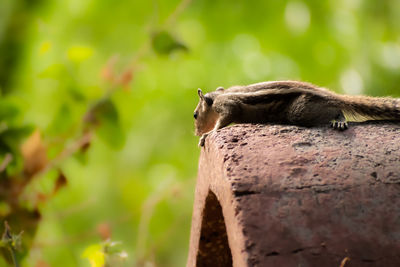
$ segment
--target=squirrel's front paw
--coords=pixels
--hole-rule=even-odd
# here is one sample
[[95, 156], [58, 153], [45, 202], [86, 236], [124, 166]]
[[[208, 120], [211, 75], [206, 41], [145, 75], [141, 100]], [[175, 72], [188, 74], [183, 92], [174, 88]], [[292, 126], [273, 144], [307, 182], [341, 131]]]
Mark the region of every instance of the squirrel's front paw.
[[331, 123], [331, 127], [334, 129], [341, 130], [339, 131], [343, 131], [347, 129], [348, 129], [348, 123], [345, 121], [335, 121]]
[[205, 143], [205, 140], [207, 136], [207, 134], [203, 134], [200, 139], [198, 145], [199, 147], [203, 147]]

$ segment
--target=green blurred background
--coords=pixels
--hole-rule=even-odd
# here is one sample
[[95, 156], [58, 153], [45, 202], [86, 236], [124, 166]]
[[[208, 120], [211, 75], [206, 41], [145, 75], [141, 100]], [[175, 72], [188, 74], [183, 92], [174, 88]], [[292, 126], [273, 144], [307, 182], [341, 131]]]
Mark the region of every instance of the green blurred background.
[[[13, 231], [25, 230], [22, 239], [31, 240], [20, 258], [22, 266], [91, 266], [100, 266], [104, 238], [122, 242], [117, 245], [125, 261], [111, 266], [184, 266], [187, 258], [190, 225], [199, 150], [194, 136], [192, 112], [197, 102], [197, 87], [209, 92], [217, 87], [284, 79], [308, 81], [343, 93], [400, 96], [400, 0], [355, 0], [301, 1], [271, 0], [265, 1], [191, 0], [146, 1], [110, 0], [0, 0], [0, 75], [1, 105], [11, 105], [18, 115], [13, 115], [12, 126], [18, 128], [27, 125], [38, 132], [50, 160], [76, 143], [85, 131], [94, 131], [89, 145], [68, 155], [44, 172], [36, 174], [18, 198], [18, 207], [31, 212], [36, 209], [41, 215], [32, 232], [26, 231], [25, 220], [10, 226]], [[14, 174], [27, 160], [16, 151], [25, 139], [10, 140], [15, 162], [6, 169], [9, 181], [18, 181]], [[0, 197], [0, 219], [24, 220], [5, 199]], [[57, 170], [62, 170], [67, 182], [56, 194], [52, 191], [58, 177]], [[0, 119], [8, 123], [8, 114], [0, 108]], [[7, 149], [1, 152], [1, 162], [6, 157]], [[4, 259], [0, 257], [0, 266], [7, 266]], [[87, 115], [101, 114], [94, 119]]]

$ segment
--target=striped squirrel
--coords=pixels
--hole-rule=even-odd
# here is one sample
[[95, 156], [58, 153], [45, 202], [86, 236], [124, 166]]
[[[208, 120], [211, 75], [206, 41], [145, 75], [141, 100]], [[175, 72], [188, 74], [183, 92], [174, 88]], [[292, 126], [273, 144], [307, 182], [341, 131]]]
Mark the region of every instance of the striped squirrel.
[[333, 129], [344, 130], [348, 128], [346, 118], [350, 121], [381, 120], [395, 120], [400, 121], [400, 99], [386, 97], [382, 98], [365, 96], [356, 96], [340, 95], [326, 89], [318, 87], [309, 83], [294, 81], [271, 81], [242, 86], [234, 86], [227, 89], [219, 87], [213, 92], [203, 94], [202, 90], [198, 88], [199, 102], [194, 112], [195, 124], [195, 134], [200, 137], [199, 146], [204, 146], [205, 138], [211, 133], [232, 123], [264, 123], [269, 122], [283, 124], [289, 124], [309, 127], [323, 125], [330, 122]]

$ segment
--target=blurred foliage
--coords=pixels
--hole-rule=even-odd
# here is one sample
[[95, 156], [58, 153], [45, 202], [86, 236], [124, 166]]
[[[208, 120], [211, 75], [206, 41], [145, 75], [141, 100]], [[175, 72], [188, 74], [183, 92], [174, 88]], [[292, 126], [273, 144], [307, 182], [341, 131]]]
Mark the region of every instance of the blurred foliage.
[[[246, 84], [268, 80], [299, 79], [349, 94], [390, 95], [400, 97], [400, 2], [389, 0], [318, 0], [221, 1], [199, 0], [143, 1], [105, 0], [91, 1], [1, 0], [0, 8], [0, 222], [7, 220], [13, 232], [24, 235], [8, 235], [22, 241], [15, 253], [22, 266], [100, 266], [104, 264], [119, 264], [123, 266], [183, 266], [186, 260], [198, 155], [197, 140], [193, 135], [192, 111], [197, 103], [197, 87], [208, 91], [220, 86], [228, 87], [235, 84]], [[0, 267], [12, 262], [7, 235], [2, 240]], [[121, 241], [115, 253], [114, 243], [108, 240]]]
[[82, 255], [83, 258], [88, 258], [91, 264], [91, 267], [113, 267], [122, 266], [124, 262], [128, 255], [128, 254], [117, 247], [121, 244], [114, 242], [106, 241], [99, 244], [93, 244], [86, 248]]
[[6, 251], [3, 250], [8, 250], [10, 253], [10, 255], [4, 254], [2, 255], [11, 262], [17, 267], [19, 266], [18, 261], [18, 259], [16, 251], [20, 249], [22, 241], [22, 233], [24, 232], [21, 232], [17, 235], [12, 233], [7, 221], [5, 221], [4, 224], [5, 228], [4, 232], [0, 241], [0, 248], [2, 248], [2, 253]]
[[154, 51], [160, 54], [168, 55], [175, 51], [176, 50], [187, 50], [186, 46], [180, 42], [169, 33], [166, 31], [161, 31], [153, 34], [152, 39], [152, 44]]

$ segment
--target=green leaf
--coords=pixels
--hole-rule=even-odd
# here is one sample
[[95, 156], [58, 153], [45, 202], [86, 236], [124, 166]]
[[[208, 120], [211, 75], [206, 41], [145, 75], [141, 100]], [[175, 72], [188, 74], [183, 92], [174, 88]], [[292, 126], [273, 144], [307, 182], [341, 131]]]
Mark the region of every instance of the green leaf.
[[13, 103], [4, 99], [0, 99], [0, 121], [11, 121], [17, 117], [20, 113], [20, 111], [18, 107]]
[[86, 99], [85, 95], [82, 92], [82, 88], [75, 84], [70, 84], [72, 85], [69, 85], [67, 89], [68, 89], [69, 94], [72, 100], [78, 102], [84, 102]]
[[82, 165], [87, 165], [88, 161], [88, 153], [84, 152], [86, 151], [77, 151], [73, 156], [77, 161], [79, 163]]
[[103, 267], [105, 263], [105, 255], [103, 251], [103, 246], [100, 244], [93, 244], [95, 245], [91, 245], [85, 249], [82, 255], [83, 258], [87, 258], [90, 261], [91, 267]]
[[64, 103], [64, 105], [63, 103], [54, 117], [48, 128], [48, 132], [55, 135], [58, 134], [67, 132], [72, 127], [73, 121], [74, 123], [73, 118], [70, 106], [68, 104]]
[[120, 124], [118, 112], [114, 104], [110, 99], [105, 99], [107, 100], [102, 100], [96, 103], [89, 112], [90, 116], [92, 117], [92, 121], [96, 126], [96, 133], [101, 139], [112, 147], [117, 149], [121, 149], [125, 142], [125, 136]]
[[11, 210], [12, 209], [8, 203], [4, 201], [0, 201], [0, 217], [1, 217], [5, 218], [4, 217], [10, 214]]
[[188, 50], [187, 46], [182, 43], [172, 36], [169, 32], [165, 31], [160, 31], [152, 35], [152, 44], [154, 51], [158, 53], [158, 54], [167, 55], [177, 50], [182, 50], [186, 51]]
[[68, 73], [67, 70], [64, 64], [56, 63], [49, 66], [41, 72], [38, 75], [39, 78], [48, 78], [58, 80], [64, 77], [69, 74]]
[[72, 62], [79, 63], [90, 58], [93, 54], [93, 52], [94, 52], [92, 48], [88, 46], [76, 45], [74, 45], [69, 48], [67, 52], [68, 59], [72, 61]]
[[0, 158], [4, 158], [7, 153], [11, 153], [13, 159], [9, 165], [6, 169], [12, 172], [18, 170], [22, 167], [22, 159], [20, 151], [20, 146], [24, 138], [28, 136], [32, 132], [34, 128], [28, 125], [26, 126], [22, 126], [18, 127], [14, 126], [8, 128], [0, 133]]
[[7, 141], [7, 143], [12, 144], [19, 146], [23, 138], [27, 137], [27, 136], [33, 132], [34, 128], [33, 126], [27, 125], [23, 125], [25, 126], [20, 126], [10, 127], [6, 130], [1, 133], [0, 135], [0, 139], [3, 140]]
[[120, 242], [114, 242], [110, 240], [105, 241], [99, 244], [95, 244], [88, 246], [82, 254], [82, 257], [88, 258], [91, 264], [91, 267], [116, 266], [122, 266], [121, 264], [125, 261], [128, 256], [126, 252], [119, 247]]

